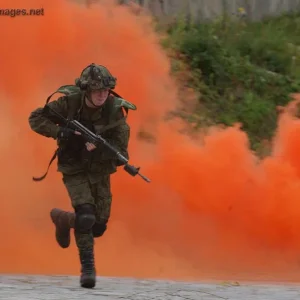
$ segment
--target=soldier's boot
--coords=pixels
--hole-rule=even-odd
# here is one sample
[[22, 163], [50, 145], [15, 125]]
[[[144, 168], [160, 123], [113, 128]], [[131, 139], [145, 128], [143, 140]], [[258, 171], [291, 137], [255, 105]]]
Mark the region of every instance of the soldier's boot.
[[96, 272], [94, 262], [94, 252], [93, 248], [89, 249], [79, 249], [79, 253], [81, 265], [81, 272], [80, 281], [81, 287], [86, 288], [94, 288], [96, 283]]
[[75, 220], [75, 213], [69, 212], [56, 208], [55, 208], [51, 210], [50, 215], [51, 219], [54, 224], [56, 229], [55, 232], [56, 240], [60, 247], [64, 248], [68, 248], [70, 244], [70, 232], [71, 228], [74, 228]]

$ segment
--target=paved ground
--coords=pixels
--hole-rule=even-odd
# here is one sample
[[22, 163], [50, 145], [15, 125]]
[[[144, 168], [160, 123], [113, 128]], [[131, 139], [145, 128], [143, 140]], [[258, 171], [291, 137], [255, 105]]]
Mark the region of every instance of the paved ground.
[[55, 277], [39, 276], [0, 276], [0, 299], [11, 300], [67, 300], [109, 300], [117, 299], [140, 300], [222, 300], [226, 299], [231, 300], [295, 300], [300, 299], [300, 285], [260, 285], [228, 283], [212, 284], [200, 284], [169, 281], [136, 280], [132, 279], [106, 278], [98, 278], [97, 288], [90, 290], [83, 289], [78, 287], [78, 278], [74, 277], [54, 276]]

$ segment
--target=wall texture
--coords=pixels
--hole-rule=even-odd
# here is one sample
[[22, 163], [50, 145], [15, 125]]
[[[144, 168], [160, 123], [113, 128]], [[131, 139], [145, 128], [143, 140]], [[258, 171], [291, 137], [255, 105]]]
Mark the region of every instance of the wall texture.
[[237, 14], [239, 8], [241, 7], [245, 9], [246, 15], [250, 20], [258, 20], [265, 16], [272, 15], [277, 15], [283, 12], [300, 10], [300, 0], [119, 0], [120, 4], [125, 4], [132, 2], [139, 4], [149, 10], [154, 15], [159, 18], [167, 17], [173, 17], [177, 15], [183, 14], [186, 16], [190, 17], [194, 20], [210, 19], [225, 12], [229, 14]]

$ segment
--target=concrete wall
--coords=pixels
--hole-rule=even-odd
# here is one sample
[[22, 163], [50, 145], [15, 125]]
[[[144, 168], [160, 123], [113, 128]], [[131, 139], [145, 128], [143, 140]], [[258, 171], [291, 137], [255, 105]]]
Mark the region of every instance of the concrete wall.
[[185, 15], [190, 17], [195, 20], [208, 19], [212, 18], [226, 12], [230, 14], [235, 14], [238, 12], [238, 8], [243, 7], [247, 13], [247, 17], [251, 20], [258, 20], [265, 16], [272, 15], [277, 15], [283, 12], [300, 10], [300, 0], [119, 0], [120, 3], [125, 4], [132, 2], [136, 3], [151, 11], [151, 13], [157, 17], [161, 18], [165, 17], [169, 18], [183, 13]]

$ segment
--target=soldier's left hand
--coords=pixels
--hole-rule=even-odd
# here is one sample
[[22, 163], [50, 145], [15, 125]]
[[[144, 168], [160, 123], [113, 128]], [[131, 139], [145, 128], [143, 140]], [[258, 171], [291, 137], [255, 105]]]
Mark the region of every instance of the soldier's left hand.
[[93, 144], [88, 142], [85, 144], [88, 151], [92, 151], [96, 149], [96, 146]]

